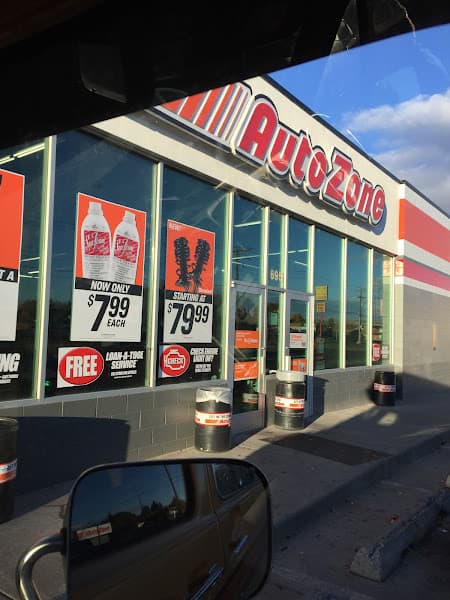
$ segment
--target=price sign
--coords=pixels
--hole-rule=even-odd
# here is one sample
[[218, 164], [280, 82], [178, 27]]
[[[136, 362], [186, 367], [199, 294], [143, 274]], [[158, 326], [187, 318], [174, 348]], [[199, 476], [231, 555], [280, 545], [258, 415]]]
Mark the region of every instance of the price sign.
[[212, 342], [214, 257], [215, 233], [169, 220], [167, 224], [167, 239], [164, 316], [164, 344], [173, 344], [208, 343]]
[[0, 169], [0, 204], [2, 208], [2, 216], [0, 223], [0, 341], [14, 341], [16, 337], [16, 328], [18, 304], [22, 234], [22, 224], [24, 189], [24, 176], [6, 171]]
[[100, 283], [107, 288], [109, 283], [110, 290], [117, 288], [110, 282], [102, 282], [78, 280], [73, 294], [71, 332], [71, 341], [78, 341], [112, 340], [117, 341], [141, 341], [142, 296], [140, 290], [136, 290], [137, 286], [126, 285], [127, 293], [106, 293], [82, 288]]
[[136, 342], [141, 341], [141, 333], [143, 298], [143, 280], [146, 214], [135, 209], [83, 194], [78, 194], [77, 223], [71, 321], [70, 341], [125, 341]]
[[212, 309], [211, 298], [210, 296], [196, 294], [197, 301], [184, 301], [168, 299], [165, 300], [164, 339], [164, 343], [182, 342], [186, 343], [211, 342], [212, 320]]

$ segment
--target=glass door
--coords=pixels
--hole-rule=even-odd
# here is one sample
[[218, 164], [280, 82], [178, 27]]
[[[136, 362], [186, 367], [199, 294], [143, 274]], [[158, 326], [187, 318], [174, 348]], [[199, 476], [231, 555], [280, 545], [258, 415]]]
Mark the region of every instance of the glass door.
[[232, 289], [232, 294], [230, 328], [230, 345], [233, 349], [233, 355], [230, 361], [229, 375], [228, 379], [233, 392], [233, 404], [232, 427], [234, 433], [262, 427], [264, 422], [265, 395], [264, 390], [265, 332], [265, 291], [261, 286], [236, 283]]
[[313, 366], [313, 333], [311, 325], [313, 322], [313, 300], [311, 295], [298, 292], [286, 292], [285, 348], [284, 357], [284, 369], [304, 372], [305, 376], [311, 376], [306, 378], [308, 403], [305, 407], [305, 415], [308, 416], [312, 411], [312, 396], [313, 388], [312, 384]]

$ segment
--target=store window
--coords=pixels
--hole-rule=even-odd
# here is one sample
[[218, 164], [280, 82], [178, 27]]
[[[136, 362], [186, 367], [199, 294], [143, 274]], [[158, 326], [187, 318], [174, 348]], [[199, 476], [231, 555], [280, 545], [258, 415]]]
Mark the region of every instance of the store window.
[[227, 193], [208, 183], [165, 166], [163, 176], [161, 218], [160, 269], [160, 285], [158, 331], [157, 383], [161, 385], [182, 382], [224, 378], [221, 365], [223, 348], [223, 308], [225, 265], [225, 237], [227, 217]]
[[274, 210], [270, 209], [269, 214], [268, 266], [267, 282], [270, 287], [285, 287], [285, 278], [283, 254], [282, 248], [284, 239], [283, 230], [285, 216]]
[[368, 278], [369, 274], [368, 263], [369, 252], [367, 248], [357, 243], [349, 241], [347, 247], [347, 274], [346, 297], [346, 359], [345, 363], [347, 367], [367, 365], [368, 322]]
[[141, 386], [145, 385], [146, 367], [147, 306], [150, 256], [149, 258], [153, 179], [153, 163], [145, 157], [84, 132], [71, 131], [57, 137], [51, 286], [46, 387], [46, 395], [63, 394]]
[[374, 250], [373, 259], [373, 306], [372, 329], [372, 365], [386, 364], [392, 361], [390, 344], [391, 336], [391, 306], [392, 284], [392, 258]]
[[232, 268], [232, 279], [242, 281], [256, 283], [261, 283], [262, 275], [263, 211], [263, 207], [249, 200], [236, 196], [234, 200], [233, 225]]
[[342, 238], [320, 229], [316, 229], [315, 234], [314, 277], [315, 311], [314, 367], [315, 370], [334, 368], [340, 367], [341, 305], [342, 281], [342, 248], [343, 242]]
[[291, 290], [308, 292], [308, 270], [309, 248], [309, 239], [310, 227], [306, 224], [291, 217], [289, 218], [288, 235], [288, 272], [287, 287]]
[[28, 398], [34, 396], [33, 379], [36, 357], [36, 322], [39, 299], [38, 295], [41, 272], [40, 237], [42, 219], [44, 143], [26, 147], [17, 147], [2, 151], [0, 155], [0, 201], [2, 208], [2, 218], [0, 226], [0, 307], [2, 317], [0, 323], [0, 400], [8, 400]]

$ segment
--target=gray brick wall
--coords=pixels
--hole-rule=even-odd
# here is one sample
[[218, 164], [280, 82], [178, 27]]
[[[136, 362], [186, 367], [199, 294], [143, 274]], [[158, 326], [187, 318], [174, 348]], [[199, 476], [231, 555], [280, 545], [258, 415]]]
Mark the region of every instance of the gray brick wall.
[[[77, 477], [82, 470], [98, 463], [149, 459], [194, 446], [195, 440], [195, 427], [194, 420], [196, 388], [160, 389], [114, 396], [81, 398], [72, 399], [68, 397], [42, 402], [28, 402], [16, 408], [0, 408], [0, 416], [18, 417], [21, 436], [18, 457], [22, 464], [22, 478], [19, 482], [19, 489], [25, 491], [63, 481]], [[353, 369], [317, 372], [314, 377], [314, 409], [311, 420], [326, 412], [363, 404], [371, 401], [374, 373], [379, 367], [362, 367]], [[276, 380], [272, 374], [267, 381], [267, 425], [273, 424], [273, 402]], [[382, 367], [390, 371], [394, 367]], [[52, 454], [49, 461], [49, 448]]]
[[[396, 341], [398, 348], [399, 369], [402, 373], [401, 377], [402, 389], [404, 397], [450, 390], [450, 305], [448, 297], [421, 290], [408, 286], [403, 286], [400, 296], [401, 300], [396, 307], [398, 311], [403, 310], [403, 318], [402, 331], [395, 330], [399, 337]], [[401, 313], [398, 312], [397, 322], [401, 319]]]
[[85, 469], [99, 463], [148, 459], [178, 450], [182, 450], [193, 446], [195, 429], [194, 421], [196, 388], [181, 388], [151, 390], [145, 392], [73, 399], [69, 396], [44, 402], [28, 401], [17, 407], [0, 407], [0, 416], [15, 417], [19, 420], [18, 457], [21, 467], [18, 478], [18, 490], [25, 491], [75, 478]]

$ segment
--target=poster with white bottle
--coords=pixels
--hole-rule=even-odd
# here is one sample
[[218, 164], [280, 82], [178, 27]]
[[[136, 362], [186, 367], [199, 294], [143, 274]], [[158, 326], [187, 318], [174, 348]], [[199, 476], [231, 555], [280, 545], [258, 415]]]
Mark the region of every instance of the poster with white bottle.
[[71, 320], [71, 341], [141, 341], [144, 259], [146, 220], [146, 212], [84, 194], [79, 192], [77, 204], [74, 280]]
[[[15, 341], [16, 337], [19, 287], [23, 216], [24, 188], [24, 176], [0, 169], [0, 202], [2, 218], [0, 222], [0, 341]], [[0, 368], [0, 373], [6, 370]]]

